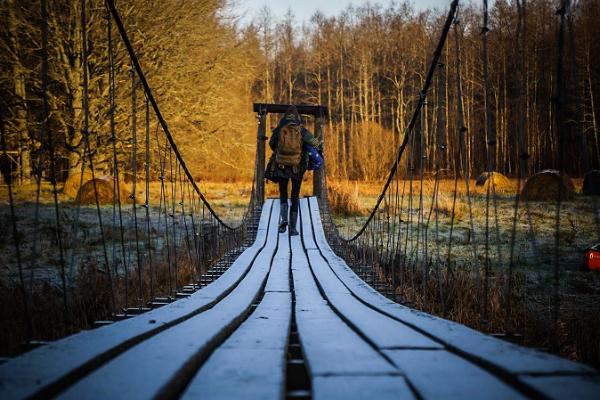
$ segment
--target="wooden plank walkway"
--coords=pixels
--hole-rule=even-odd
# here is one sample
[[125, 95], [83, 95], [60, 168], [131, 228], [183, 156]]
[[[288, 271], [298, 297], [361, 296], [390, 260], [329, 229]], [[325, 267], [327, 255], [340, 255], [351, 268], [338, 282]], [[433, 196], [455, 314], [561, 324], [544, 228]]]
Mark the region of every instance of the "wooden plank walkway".
[[[77, 334], [39, 348], [0, 365], [0, 399], [14, 399], [35, 397], [82, 398], [145, 398], [258, 399], [304, 398], [323, 399], [456, 399], [463, 398], [502, 399], [509, 398], [600, 399], [600, 376], [597, 370], [555, 356], [524, 348], [487, 336], [461, 325], [408, 308], [389, 300], [364, 283], [330, 248], [325, 238], [316, 198], [301, 199], [299, 236], [277, 233], [279, 203], [270, 199], [264, 204], [256, 239], [219, 279], [186, 298], [128, 320]], [[291, 383], [302, 370], [308, 375], [302, 391]]]

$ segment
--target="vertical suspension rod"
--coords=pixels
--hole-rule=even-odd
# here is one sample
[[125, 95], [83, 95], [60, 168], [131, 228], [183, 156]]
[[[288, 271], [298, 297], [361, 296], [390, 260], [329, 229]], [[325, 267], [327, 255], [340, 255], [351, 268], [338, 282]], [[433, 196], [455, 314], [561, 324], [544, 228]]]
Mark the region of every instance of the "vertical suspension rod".
[[51, 176], [50, 177], [52, 188], [55, 216], [55, 233], [59, 251], [59, 261], [61, 274], [62, 296], [66, 323], [70, 326], [70, 313], [68, 301], [64, 251], [62, 240], [62, 225], [60, 220], [60, 216], [58, 202], [58, 195], [56, 181], [56, 169], [55, 152], [53, 140], [50, 130], [50, 124], [48, 90], [49, 78], [48, 47], [48, 36], [49, 32], [48, 23], [48, 14], [46, 0], [41, 0], [40, 2], [42, 29], [42, 64], [41, 68], [42, 96], [42, 111], [43, 121], [41, 125], [42, 132], [41, 137], [46, 136], [46, 143], [49, 149]]
[[102, 242], [103, 256], [109, 282], [110, 289], [111, 311], [115, 311], [115, 295], [112, 277], [104, 233], [102, 216], [98, 196], [98, 190], [94, 172], [93, 156], [89, 140], [89, 89], [88, 58], [87, 35], [87, 13], [86, 0], [81, 0], [81, 25], [82, 53], [83, 81], [83, 96], [82, 100], [83, 116], [83, 134], [85, 150], [88, 155], [94, 192], [98, 221]]
[[132, 136], [132, 156], [131, 160], [132, 166], [132, 193], [130, 197], [132, 201], [132, 209], [135, 233], [136, 251], [136, 258], [138, 278], [138, 302], [141, 309], [143, 306], [143, 268], [140, 251], [138, 225], [137, 210], [137, 128], [137, 85], [135, 73], [131, 69], [131, 98], [132, 114], [131, 118]]

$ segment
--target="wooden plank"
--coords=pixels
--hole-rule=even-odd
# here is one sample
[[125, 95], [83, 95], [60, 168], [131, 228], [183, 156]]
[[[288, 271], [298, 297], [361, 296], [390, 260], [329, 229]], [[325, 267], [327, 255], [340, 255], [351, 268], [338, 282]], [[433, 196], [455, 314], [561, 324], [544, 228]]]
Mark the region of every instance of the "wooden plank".
[[508, 343], [476, 331], [463, 325], [412, 309], [396, 303], [388, 299], [369, 286], [356, 275], [345, 262], [332, 251], [326, 240], [319, 214], [317, 199], [311, 197], [309, 201], [313, 222], [313, 228], [317, 244], [332, 270], [350, 291], [358, 298], [372, 307], [393, 318], [430, 335], [449, 348], [479, 361], [493, 366], [511, 374], [534, 373], [594, 373], [595, 369], [549, 354]]
[[[333, 272], [318, 250], [307, 249], [308, 258], [311, 269], [326, 298], [332, 307], [338, 311], [350, 324], [381, 350], [388, 348], [443, 348], [440, 344], [392, 318], [378, 312], [367, 306], [351, 294], [348, 289]], [[311, 221], [310, 216], [305, 215], [308, 211], [306, 207], [302, 207], [303, 212], [302, 219], [302, 235], [304, 243], [310, 243], [312, 238]], [[308, 204], [307, 199], [302, 199], [303, 206]]]
[[285, 386], [285, 361], [291, 317], [291, 294], [289, 290], [289, 263], [290, 259], [289, 236], [285, 233], [279, 235], [277, 251], [272, 262], [263, 299], [252, 314], [210, 357], [195, 376], [184, 392], [183, 398], [215, 399], [236, 399], [245, 398], [278, 399], [283, 397]]
[[272, 213], [279, 213], [272, 209], [275, 203], [271, 200], [264, 204], [255, 241], [252, 246], [245, 250], [224, 274], [212, 283], [186, 298], [169, 304], [144, 314], [90, 331], [83, 331], [22, 355], [0, 365], [0, 398], [21, 398], [44, 394], [49, 395], [64, 387], [99, 365], [139, 342], [169, 327], [213, 306], [237, 285], [266, 241], [268, 224]]
[[355, 298], [333, 273], [325, 261], [317, 250], [307, 250], [312, 270], [324, 292], [326, 298], [333, 307], [354, 327], [359, 331], [381, 350], [392, 348], [420, 348], [439, 349], [443, 347], [436, 342], [396, 320], [374, 310]]
[[422, 399], [454, 399], [458, 400], [475, 398], [484, 400], [507, 399], [517, 399], [524, 398], [521, 394], [493, 375], [471, 363], [445, 350], [389, 350], [384, 352], [403, 373], [406, 378], [420, 395]]
[[300, 199], [300, 217], [301, 225], [303, 229], [302, 235], [302, 239], [303, 245], [306, 250], [316, 249], [318, 248], [314, 240], [313, 236], [311, 214], [310, 215], [309, 204], [308, 199]]
[[210, 309], [168, 329], [138, 344], [102, 366], [81, 380], [61, 394], [62, 398], [78, 399], [83, 398], [149, 398], [157, 396], [176, 396], [184, 389], [183, 385], [189, 380], [213, 349], [241, 322], [251, 309], [251, 305], [265, 282], [277, 244], [277, 223], [279, 204], [273, 203], [266, 244], [257, 256], [250, 270], [232, 292]]
[[[185, 399], [240, 399], [244, 398], [265, 399], [279, 399], [283, 397], [285, 386], [285, 361], [291, 314], [291, 292], [267, 292], [255, 311], [210, 357], [193, 379], [182, 396]], [[271, 274], [278, 272], [272, 269]]]
[[299, 236], [295, 236], [291, 238], [292, 258], [292, 273], [296, 303], [295, 308], [296, 322], [303, 351], [311, 377], [329, 375], [335, 375], [362, 374], [367, 371], [374, 375], [392, 375], [396, 373], [396, 369], [362, 339], [332, 311], [320, 294], [309, 268], [307, 259]]
[[315, 377], [312, 382], [313, 390], [313, 400], [352, 400], [375, 399], [394, 399], [399, 400], [416, 398], [409, 387], [403, 377], [391, 376], [352, 375], [350, 376], [339, 376]]
[[267, 282], [265, 289], [265, 292], [289, 292], [290, 290], [289, 278], [290, 260], [290, 248], [288, 231], [279, 234], [278, 246]]
[[551, 399], [560, 399], [569, 400], [573, 399], [582, 400], [595, 400], [600, 399], [600, 375], [590, 375], [586, 376], [568, 375], [556, 376], [524, 376], [520, 377], [521, 381], [533, 387]]

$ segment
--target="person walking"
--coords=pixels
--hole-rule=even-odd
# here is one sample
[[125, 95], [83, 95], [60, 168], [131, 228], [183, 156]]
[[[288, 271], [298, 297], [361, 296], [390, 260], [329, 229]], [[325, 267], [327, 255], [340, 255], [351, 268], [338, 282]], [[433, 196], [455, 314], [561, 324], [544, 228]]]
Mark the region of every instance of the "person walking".
[[289, 214], [289, 224], [291, 237], [299, 234], [296, 228], [298, 212], [299, 197], [303, 176], [308, 167], [309, 159], [308, 145], [317, 148], [320, 144], [317, 138], [302, 125], [302, 121], [296, 107], [292, 105], [286, 111], [278, 123], [277, 127], [273, 129], [269, 144], [273, 152], [267, 168], [271, 170], [266, 173], [270, 180], [278, 183], [281, 206], [280, 210], [279, 233], [285, 233], [288, 223], [288, 185], [291, 180], [291, 206]]

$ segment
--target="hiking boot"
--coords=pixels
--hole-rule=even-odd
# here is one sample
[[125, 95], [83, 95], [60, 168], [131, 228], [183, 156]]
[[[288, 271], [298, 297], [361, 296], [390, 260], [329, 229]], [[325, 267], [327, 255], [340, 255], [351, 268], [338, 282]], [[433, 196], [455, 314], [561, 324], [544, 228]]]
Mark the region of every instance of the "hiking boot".
[[300, 233], [296, 230], [296, 226], [298, 213], [297, 211], [292, 211], [290, 214], [290, 236], [295, 236], [299, 234]]
[[279, 233], [284, 233], [286, 230], [288, 222], [288, 206], [287, 202], [282, 204], [281, 203], [280, 216], [279, 229]]

